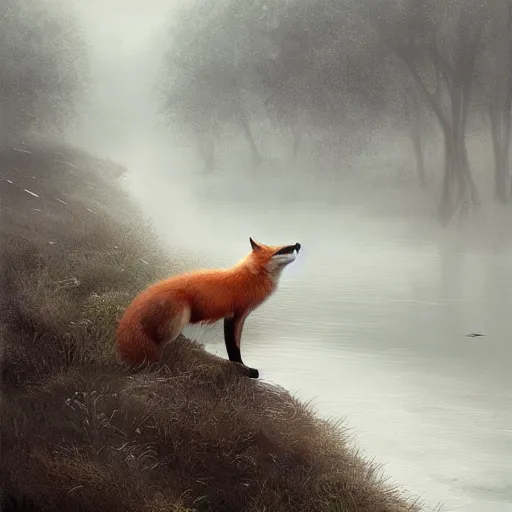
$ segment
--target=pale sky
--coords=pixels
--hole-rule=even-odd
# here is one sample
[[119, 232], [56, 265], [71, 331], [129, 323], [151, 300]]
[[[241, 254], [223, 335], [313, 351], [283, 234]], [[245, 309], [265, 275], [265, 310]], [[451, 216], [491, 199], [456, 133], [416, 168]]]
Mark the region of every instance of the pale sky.
[[82, 119], [78, 135], [78, 143], [110, 155], [124, 154], [124, 148], [138, 143], [142, 134], [150, 134], [155, 121], [158, 97], [152, 89], [157, 81], [158, 69], [162, 62], [165, 45], [162, 38], [166, 25], [172, 21], [172, 11], [188, 0], [43, 0], [49, 8], [63, 6], [71, 7], [78, 21], [84, 29], [89, 51], [90, 72], [93, 82], [88, 94], [87, 115]]
[[87, 32], [89, 41], [94, 47], [101, 47], [106, 51], [113, 50], [136, 50], [145, 45], [149, 38], [154, 37], [171, 19], [173, 9], [182, 4], [184, 0], [146, 0], [142, 1], [128, 0], [44, 0], [49, 4], [71, 4], [74, 8], [78, 18]]

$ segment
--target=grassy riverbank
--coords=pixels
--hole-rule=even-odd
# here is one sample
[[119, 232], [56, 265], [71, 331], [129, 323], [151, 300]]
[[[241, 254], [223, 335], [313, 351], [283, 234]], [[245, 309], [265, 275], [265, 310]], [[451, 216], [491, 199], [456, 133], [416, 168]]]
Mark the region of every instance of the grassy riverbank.
[[283, 389], [244, 377], [236, 366], [205, 351], [201, 345], [181, 337], [167, 351], [166, 364], [132, 372], [116, 359], [113, 342], [114, 327], [123, 308], [138, 290], [153, 281], [177, 271], [184, 263], [171, 259], [118, 181], [124, 169], [69, 147], [21, 144], [0, 152], [0, 334], [2, 338], [2, 465], [3, 511], [92, 511], [305, 512], [397, 512], [421, 510], [399, 491], [391, 489], [382, 481], [380, 472], [358, 456], [341, 426], [323, 421]]

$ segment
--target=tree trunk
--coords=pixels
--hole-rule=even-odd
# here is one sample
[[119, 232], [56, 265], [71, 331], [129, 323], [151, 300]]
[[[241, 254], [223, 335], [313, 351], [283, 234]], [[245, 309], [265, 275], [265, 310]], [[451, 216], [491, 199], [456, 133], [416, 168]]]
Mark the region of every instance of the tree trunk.
[[424, 161], [423, 142], [423, 130], [420, 106], [415, 91], [411, 91], [412, 97], [412, 108], [410, 111], [411, 125], [410, 132], [412, 145], [415, 158], [415, 164], [418, 181], [422, 189], [427, 187], [426, 170]]
[[508, 110], [501, 112], [499, 108], [494, 108], [490, 105], [489, 110], [489, 116], [493, 146], [494, 158], [494, 194], [495, 200], [503, 204], [507, 203], [509, 199], [507, 187], [510, 171], [510, 159], [509, 155], [510, 147], [510, 132], [511, 112]]
[[416, 170], [418, 181], [421, 187], [422, 188], [426, 188], [427, 184], [426, 176], [426, 172], [424, 160], [423, 145], [421, 126], [419, 123], [419, 120], [414, 120], [411, 129], [411, 136], [413, 148], [415, 159]]
[[477, 188], [472, 176], [469, 161], [466, 144], [466, 127], [469, 99], [469, 90], [463, 85], [455, 86], [449, 88], [451, 100], [451, 123], [447, 124], [448, 132], [448, 139], [452, 154], [451, 158], [452, 170], [452, 174], [454, 181], [457, 185], [457, 200], [454, 206], [454, 211], [468, 200], [474, 205], [479, 205], [479, 198]]
[[465, 141], [462, 150], [463, 148], [464, 166], [466, 178], [468, 182], [470, 190], [470, 194], [471, 202], [473, 206], [480, 206], [480, 198], [477, 187], [472, 174], [468, 156], [467, 147]]
[[[471, 174], [465, 138], [465, 128], [462, 122], [456, 123], [457, 115], [453, 119], [453, 126], [448, 127], [444, 127], [445, 149], [445, 163], [443, 183], [443, 187], [439, 207], [439, 217], [442, 224], [446, 225], [450, 220], [459, 207], [468, 201], [473, 205], [479, 205], [479, 198], [477, 189]], [[463, 119], [458, 118], [460, 122]]]
[[509, 196], [507, 193], [507, 184], [509, 180], [510, 159], [509, 150], [509, 144], [505, 144], [507, 145], [503, 147], [499, 162], [496, 162], [495, 177], [495, 197], [497, 201], [503, 204], [507, 204], [509, 200]]
[[[484, 22], [476, 27], [475, 31], [469, 39], [461, 39], [463, 45], [457, 55], [454, 66], [447, 65], [438, 50], [437, 41], [428, 48], [431, 62], [438, 73], [439, 80], [435, 91], [430, 90], [419, 70], [418, 58], [406, 46], [398, 49], [398, 54], [408, 69], [413, 79], [419, 87], [427, 103], [435, 114], [442, 128], [445, 139], [445, 170], [442, 194], [439, 207], [440, 220], [444, 223], [448, 222], [458, 206], [465, 202], [469, 191], [469, 200], [474, 206], [479, 203], [478, 191], [471, 174], [467, 152], [465, 135], [472, 82], [471, 81], [475, 66], [476, 45], [480, 42]], [[448, 112], [443, 104], [443, 94], [449, 97], [451, 107]], [[457, 186], [457, 198], [454, 204], [450, 188], [452, 184]], [[414, 44], [411, 34], [409, 43]], [[461, 23], [461, 38], [462, 34], [462, 21]]]
[[251, 128], [246, 116], [244, 112], [239, 112], [239, 120], [242, 127], [244, 131], [244, 134], [248, 143], [250, 147], [253, 160], [253, 164], [258, 165], [262, 160], [254, 139]]
[[439, 217], [442, 224], [446, 225], [459, 207], [468, 201], [474, 206], [479, 205], [479, 199], [477, 190], [470, 171], [466, 145], [464, 136], [455, 131], [455, 134], [451, 133], [445, 134], [445, 163], [442, 192], [439, 207]]
[[450, 144], [448, 134], [445, 132], [445, 140], [444, 147], [445, 157], [443, 183], [442, 191], [438, 211], [440, 222], [444, 225], [448, 224], [454, 212], [452, 193], [451, 189], [453, 181], [453, 144]]

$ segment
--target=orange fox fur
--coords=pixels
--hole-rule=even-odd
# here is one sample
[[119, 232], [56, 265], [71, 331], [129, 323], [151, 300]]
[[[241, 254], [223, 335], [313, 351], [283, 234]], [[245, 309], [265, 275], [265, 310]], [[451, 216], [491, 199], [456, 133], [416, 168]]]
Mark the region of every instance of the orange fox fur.
[[[272, 246], [260, 244], [250, 238], [252, 251], [236, 265], [228, 269], [204, 270], [178, 275], [151, 285], [137, 296], [124, 312], [116, 331], [116, 340], [118, 351], [122, 359], [135, 366], [145, 362], [156, 362], [160, 360], [165, 346], [177, 338], [187, 324], [212, 323], [224, 318], [224, 337], [229, 360], [242, 364], [240, 344], [243, 325], [248, 315], [271, 295], [276, 289], [281, 272], [285, 266], [294, 261], [301, 247], [299, 243], [285, 246]], [[258, 370], [249, 367], [249, 376], [256, 378], [260, 375]]]

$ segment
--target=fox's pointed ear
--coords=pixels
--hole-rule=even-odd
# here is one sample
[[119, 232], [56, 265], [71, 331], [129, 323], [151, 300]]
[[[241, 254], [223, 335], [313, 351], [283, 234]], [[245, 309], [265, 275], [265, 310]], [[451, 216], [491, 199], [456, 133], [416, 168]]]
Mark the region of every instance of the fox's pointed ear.
[[261, 246], [257, 243], [250, 237], [249, 239], [250, 241], [251, 246], [253, 251], [257, 251], [257, 250], [261, 249]]

